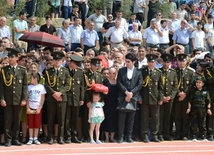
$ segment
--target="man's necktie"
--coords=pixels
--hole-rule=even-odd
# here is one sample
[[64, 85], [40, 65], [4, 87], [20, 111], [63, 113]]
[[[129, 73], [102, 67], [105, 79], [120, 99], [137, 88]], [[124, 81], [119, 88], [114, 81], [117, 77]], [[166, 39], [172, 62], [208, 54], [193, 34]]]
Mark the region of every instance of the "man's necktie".
[[152, 74], [152, 70], [149, 71], [149, 75], [151, 78]]

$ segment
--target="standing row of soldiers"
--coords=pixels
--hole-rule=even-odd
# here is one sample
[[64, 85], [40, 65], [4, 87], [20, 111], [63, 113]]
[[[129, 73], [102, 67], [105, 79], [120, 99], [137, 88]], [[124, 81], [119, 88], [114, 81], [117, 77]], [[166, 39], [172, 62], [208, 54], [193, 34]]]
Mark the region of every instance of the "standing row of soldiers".
[[[157, 56], [153, 54], [147, 54], [148, 66], [142, 69], [143, 83], [141, 93], [142, 100], [139, 101], [140, 105], [140, 112], [141, 124], [140, 129], [143, 142], [149, 142], [149, 116], [151, 117], [152, 137], [153, 141], [158, 142], [161, 140], [172, 140], [170, 135], [171, 131], [171, 115], [173, 110], [173, 119], [175, 123], [176, 130], [175, 139], [185, 139], [189, 133], [189, 119], [186, 111], [188, 108], [188, 97], [193, 87], [194, 72], [191, 69], [187, 68], [187, 55], [183, 54], [177, 55], [179, 67], [175, 70], [170, 68], [173, 56], [169, 54], [164, 54], [160, 57], [163, 59], [163, 68], [159, 69], [154, 68]], [[77, 120], [79, 112], [79, 106], [84, 104], [85, 108], [84, 114], [86, 118], [83, 124], [87, 124], [87, 106], [90, 106], [92, 99], [93, 90], [89, 89], [93, 80], [96, 83], [102, 83], [102, 78], [100, 72], [97, 71], [100, 65], [100, 59], [94, 57], [91, 61], [91, 69], [84, 72], [78, 67], [83, 60], [84, 59], [76, 55], [72, 54], [70, 58], [70, 63], [66, 68], [62, 66], [64, 54], [60, 52], [53, 52], [53, 67], [44, 71], [45, 83], [47, 94], [46, 98], [48, 110], [48, 143], [53, 145], [53, 130], [54, 116], [57, 115], [58, 121], [58, 143], [61, 144], [73, 142], [80, 143], [76, 136], [77, 132]], [[27, 73], [24, 67], [17, 65], [18, 53], [17, 49], [7, 49], [9, 60], [9, 66], [2, 68], [0, 78], [1, 85], [0, 90], [1, 104], [4, 108], [5, 134], [5, 146], [11, 146], [11, 144], [19, 146], [22, 144], [18, 141], [19, 131], [19, 127], [21, 116], [22, 106], [26, 106], [27, 96]], [[211, 107], [204, 107], [214, 110], [214, 106], [212, 106], [214, 100], [213, 95], [214, 91], [212, 88], [214, 84], [214, 70], [212, 67], [206, 69], [205, 76], [209, 84], [208, 89], [212, 97]], [[213, 138], [212, 127], [212, 122], [213, 118], [211, 114], [208, 121], [209, 125], [208, 135], [211, 140]], [[88, 135], [88, 126], [84, 126], [85, 135]]]

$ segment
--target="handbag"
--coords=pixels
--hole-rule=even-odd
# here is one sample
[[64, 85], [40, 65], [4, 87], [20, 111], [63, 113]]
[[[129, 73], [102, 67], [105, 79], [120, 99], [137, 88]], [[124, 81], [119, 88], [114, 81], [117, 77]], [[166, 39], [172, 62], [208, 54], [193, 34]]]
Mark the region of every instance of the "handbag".
[[135, 112], [137, 109], [137, 101], [136, 101], [133, 99], [132, 98], [130, 102], [127, 102], [126, 103], [125, 98], [123, 100], [119, 100], [119, 104], [117, 108], [119, 111], [128, 112]]

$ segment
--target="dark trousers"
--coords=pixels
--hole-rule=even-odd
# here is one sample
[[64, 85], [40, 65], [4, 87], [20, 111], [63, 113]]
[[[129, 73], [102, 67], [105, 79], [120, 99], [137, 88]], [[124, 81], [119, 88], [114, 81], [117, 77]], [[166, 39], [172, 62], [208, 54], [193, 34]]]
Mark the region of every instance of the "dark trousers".
[[[118, 138], [123, 138], [124, 136], [124, 132], [125, 128], [127, 129], [127, 138], [131, 138], [132, 137], [132, 133], [134, 122], [135, 112], [127, 112], [119, 111], [118, 126]], [[126, 125], [127, 125], [126, 128], [125, 125]]]
[[179, 101], [177, 96], [174, 101], [174, 109], [173, 109], [175, 125], [176, 129], [176, 137], [181, 136], [182, 139], [182, 136], [187, 136], [189, 131], [189, 116], [187, 113], [186, 115], [186, 111], [188, 107], [188, 102], [186, 98], [182, 101]]
[[[95, 46], [90, 46], [84, 45], [84, 54], [85, 56], [88, 49], [93, 49], [93, 51]], [[95, 53], [96, 55], [96, 50]]]
[[66, 102], [47, 102], [47, 108], [48, 110], [47, 115], [48, 121], [47, 119], [48, 137], [49, 140], [53, 138], [54, 135], [53, 128], [54, 123], [55, 115], [57, 115], [58, 123], [58, 139], [63, 139], [64, 135], [64, 130], [65, 118], [66, 106]]
[[165, 49], [169, 47], [169, 44], [159, 44], [159, 48], [161, 48], [165, 50]]
[[138, 19], [141, 23], [142, 27], [143, 25], [144, 17], [144, 13], [138, 12], [140, 13], [136, 13], [136, 19]]
[[77, 121], [79, 114], [79, 106], [68, 106], [67, 104], [66, 111], [66, 115], [65, 130], [66, 128], [65, 135], [66, 139], [71, 139], [69, 140], [76, 138], [77, 138]]
[[103, 38], [103, 34], [101, 32], [97, 32], [99, 38], [99, 42], [100, 48], [102, 48]]
[[158, 105], [150, 105], [142, 104], [140, 107], [140, 113], [141, 127], [141, 131], [142, 137], [145, 137], [145, 135], [148, 135], [149, 131], [149, 115], [151, 118], [151, 122], [152, 136], [156, 136], [159, 130], [159, 114], [160, 106]]
[[74, 51], [77, 47], [81, 47], [80, 43], [71, 43], [71, 51]]
[[115, 19], [116, 15], [116, 13], [119, 9], [120, 11], [121, 5], [121, 1], [115, 1], [114, 3], [113, 1], [112, 14]]
[[86, 16], [86, 3], [85, 2], [81, 4], [77, 2], [74, 3], [79, 6], [79, 12], [81, 15], [82, 23], [83, 29], [85, 26], [85, 24], [84, 24]]
[[65, 52], [69, 52], [70, 50], [69, 44], [65, 44]]
[[172, 104], [173, 106], [172, 100], [171, 102], [165, 103], [163, 103], [160, 107], [160, 122], [159, 131], [159, 135], [167, 136], [170, 135], [170, 128], [171, 120]]
[[5, 131], [4, 129], [5, 137], [5, 141], [7, 142], [11, 142], [11, 140], [18, 140], [19, 137], [20, 125], [22, 111], [22, 107], [18, 105], [14, 106], [12, 105], [6, 105], [8, 106], [4, 107], [4, 119]]
[[86, 140], [90, 139], [89, 138], [89, 127], [88, 118], [88, 114], [89, 110], [86, 104], [88, 103], [84, 104], [81, 108], [83, 108], [82, 124], [82, 128], [83, 126], [82, 131], [85, 141]]
[[207, 129], [208, 127], [207, 134], [210, 135], [208, 136], [213, 135], [213, 130], [214, 116], [214, 101], [211, 101], [211, 109], [212, 115], [207, 115]]

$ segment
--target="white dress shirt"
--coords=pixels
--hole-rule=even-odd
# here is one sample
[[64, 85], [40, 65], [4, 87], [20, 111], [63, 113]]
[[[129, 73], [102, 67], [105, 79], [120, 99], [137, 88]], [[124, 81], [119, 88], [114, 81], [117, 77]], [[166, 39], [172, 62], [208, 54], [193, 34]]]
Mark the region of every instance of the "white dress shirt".
[[154, 45], [159, 44], [159, 35], [157, 29], [154, 29], [154, 30], [150, 27], [149, 27], [145, 29], [143, 38], [146, 39], [146, 43], [154, 44], [156, 44]]
[[129, 80], [132, 79], [134, 69], [134, 65], [132, 69], [127, 68], [127, 77]]
[[110, 27], [106, 33], [105, 35], [108, 39], [110, 36], [110, 41], [114, 43], [118, 43], [122, 42], [124, 38], [128, 38], [128, 34], [126, 30], [122, 27], [119, 27], [118, 29], [114, 26], [112, 27]]
[[[129, 32], [129, 38], [142, 39], [142, 33], [141, 32], [137, 30], [137, 31], [132, 30], [130, 31]], [[139, 42], [134, 41], [130, 41], [131, 44], [141, 44], [140, 40]]]

